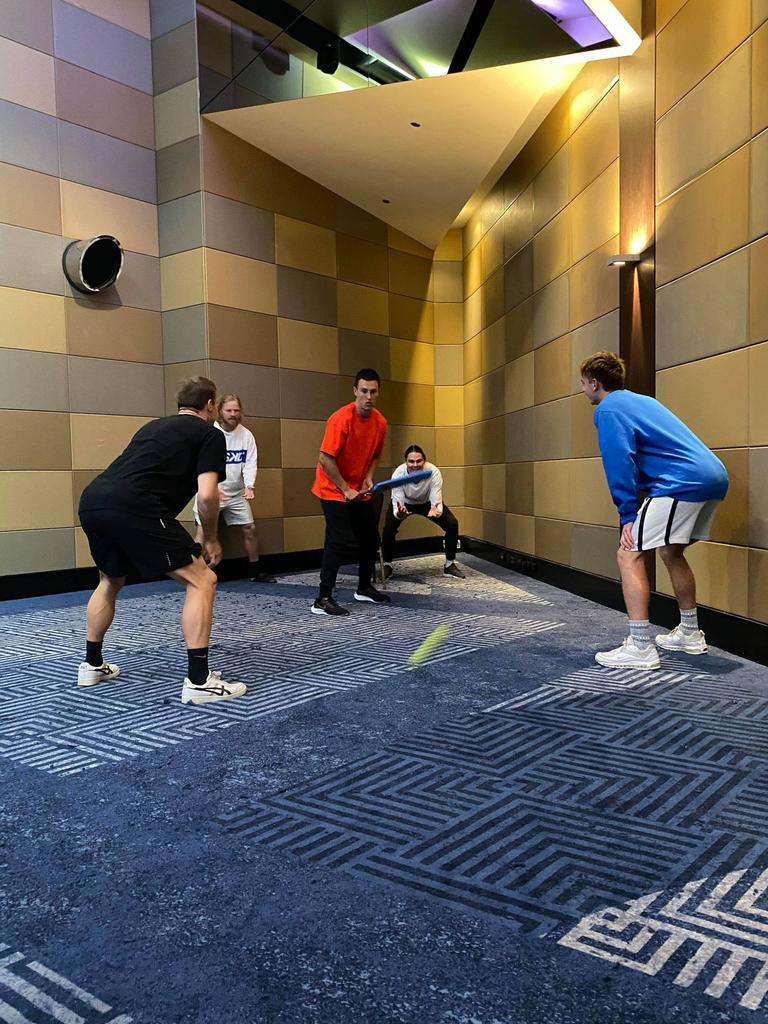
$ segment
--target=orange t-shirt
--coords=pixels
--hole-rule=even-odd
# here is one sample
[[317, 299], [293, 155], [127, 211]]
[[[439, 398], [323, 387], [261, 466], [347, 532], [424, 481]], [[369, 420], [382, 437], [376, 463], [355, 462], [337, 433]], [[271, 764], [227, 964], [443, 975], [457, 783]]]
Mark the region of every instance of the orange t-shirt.
[[[336, 411], [329, 417], [320, 450], [326, 454], [335, 458], [341, 475], [350, 487], [356, 490], [360, 489], [373, 460], [381, 455], [387, 424], [383, 415], [374, 408], [368, 418], [360, 417], [353, 402]], [[318, 463], [312, 493], [324, 500], [344, 501], [344, 497], [337, 485], [333, 483]]]

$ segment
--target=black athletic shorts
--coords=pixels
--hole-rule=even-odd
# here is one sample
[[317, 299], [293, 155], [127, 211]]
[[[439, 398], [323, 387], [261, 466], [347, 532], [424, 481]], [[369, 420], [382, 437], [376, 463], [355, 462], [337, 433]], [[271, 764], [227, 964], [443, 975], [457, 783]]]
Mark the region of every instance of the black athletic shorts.
[[80, 511], [80, 521], [89, 543], [91, 554], [96, 565], [103, 573], [112, 578], [130, 576], [142, 579], [149, 579], [161, 576], [190, 564], [194, 556], [200, 556], [201, 548], [174, 518], [163, 519], [153, 516], [146, 516], [122, 509], [99, 509]]

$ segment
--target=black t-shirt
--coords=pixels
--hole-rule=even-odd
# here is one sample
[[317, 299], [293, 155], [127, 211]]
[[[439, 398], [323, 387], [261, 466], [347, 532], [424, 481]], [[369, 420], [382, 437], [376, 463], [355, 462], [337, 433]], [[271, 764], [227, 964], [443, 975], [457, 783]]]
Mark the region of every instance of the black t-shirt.
[[146, 515], [175, 518], [197, 491], [198, 475], [205, 472], [216, 472], [220, 481], [226, 478], [226, 441], [223, 432], [196, 416], [184, 414], [160, 418], [145, 425], [137, 432], [121, 455], [84, 490], [80, 502], [80, 511], [109, 508], [130, 509]]

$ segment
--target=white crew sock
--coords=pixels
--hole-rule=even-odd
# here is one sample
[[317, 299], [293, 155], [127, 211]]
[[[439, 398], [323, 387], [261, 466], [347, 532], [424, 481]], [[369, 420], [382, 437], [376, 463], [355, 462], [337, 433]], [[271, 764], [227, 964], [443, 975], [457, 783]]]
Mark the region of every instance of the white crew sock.
[[692, 609], [680, 609], [681, 625], [683, 632], [690, 634], [698, 630], [697, 608], [695, 607]]
[[642, 649], [649, 647], [651, 643], [650, 621], [646, 620], [629, 620], [630, 634], [638, 647]]

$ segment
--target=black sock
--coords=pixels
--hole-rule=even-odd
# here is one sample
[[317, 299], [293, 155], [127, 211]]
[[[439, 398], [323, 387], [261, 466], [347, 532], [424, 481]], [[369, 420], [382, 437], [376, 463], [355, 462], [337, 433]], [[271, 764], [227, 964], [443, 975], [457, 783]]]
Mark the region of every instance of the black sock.
[[99, 642], [86, 640], [86, 662], [93, 667], [101, 667], [103, 664], [102, 645], [102, 641]]
[[208, 647], [197, 649], [187, 649], [188, 659], [188, 678], [193, 685], [201, 685], [205, 683], [209, 673], [208, 661], [209, 651]]

